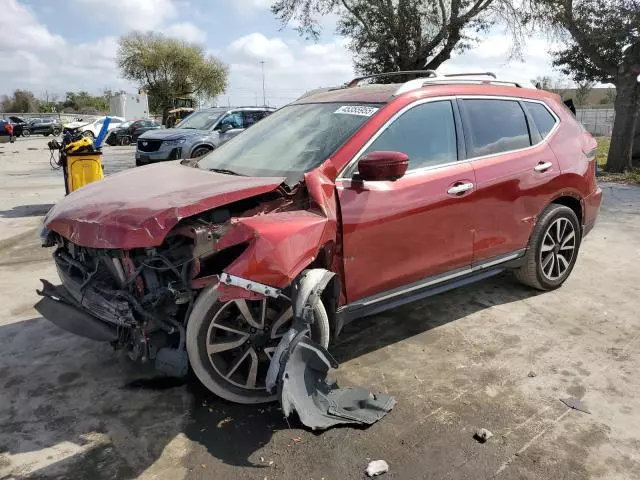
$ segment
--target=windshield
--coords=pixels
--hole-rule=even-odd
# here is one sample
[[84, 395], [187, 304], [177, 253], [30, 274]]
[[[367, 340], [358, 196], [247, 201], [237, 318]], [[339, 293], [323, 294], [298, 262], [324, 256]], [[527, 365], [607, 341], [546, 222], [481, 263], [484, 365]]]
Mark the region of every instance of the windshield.
[[128, 122], [121, 123], [120, 127], [123, 128], [127, 128], [133, 123], [135, 122], [133, 121], [126, 121]]
[[190, 115], [178, 124], [174, 128], [204, 130], [210, 130], [216, 122], [227, 110], [222, 109], [215, 110], [199, 111], [190, 114]]
[[350, 137], [380, 108], [380, 104], [350, 105], [334, 103], [304, 104], [286, 106], [257, 123], [240, 135], [212, 152], [198, 162], [198, 167], [202, 169], [217, 169], [230, 170], [242, 175], [253, 176], [286, 176], [289, 184], [297, 182], [302, 174], [316, 167], [328, 158]]

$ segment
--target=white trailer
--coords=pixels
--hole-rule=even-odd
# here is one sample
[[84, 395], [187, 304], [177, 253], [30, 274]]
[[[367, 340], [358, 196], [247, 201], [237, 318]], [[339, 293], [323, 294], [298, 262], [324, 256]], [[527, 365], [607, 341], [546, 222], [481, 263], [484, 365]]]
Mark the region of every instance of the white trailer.
[[124, 118], [127, 120], [133, 120], [149, 118], [148, 96], [144, 93], [135, 94], [121, 93], [112, 96], [110, 99], [110, 115]]

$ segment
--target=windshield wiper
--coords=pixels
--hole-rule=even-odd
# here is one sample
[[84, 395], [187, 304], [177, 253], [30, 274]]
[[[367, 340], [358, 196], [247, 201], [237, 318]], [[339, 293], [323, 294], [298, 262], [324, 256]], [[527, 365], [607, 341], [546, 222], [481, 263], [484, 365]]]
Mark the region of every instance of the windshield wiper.
[[218, 173], [230, 175], [241, 176], [245, 176], [241, 174], [228, 169], [216, 168], [212, 168], [208, 170], [213, 172]]

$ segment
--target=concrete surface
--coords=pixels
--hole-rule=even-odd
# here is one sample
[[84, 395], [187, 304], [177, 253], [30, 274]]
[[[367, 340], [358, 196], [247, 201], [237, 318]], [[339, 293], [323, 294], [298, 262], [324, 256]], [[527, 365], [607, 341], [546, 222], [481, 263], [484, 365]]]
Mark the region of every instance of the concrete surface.
[[[153, 373], [113, 353], [109, 347], [70, 335], [42, 319], [31, 308], [39, 278], [55, 278], [47, 253], [37, 245], [36, 228], [42, 214], [63, 195], [61, 175], [49, 169], [45, 140], [39, 137], [0, 147], [0, 288], [3, 309], [0, 322], [0, 478], [87, 478], [202, 479], [206, 478], [329, 479], [363, 478], [369, 460], [385, 459], [391, 471], [381, 478], [415, 479], [640, 479], [640, 320], [639, 316], [640, 188], [605, 184], [605, 202], [597, 227], [586, 240], [572, 277], [557, 291], [541, 294], [516, 284], [509, 274], [351, 324], [333, 350], [341, 364], [337, 374], [341, 384], [365, 385], [397, 396], [398, 404], [388, 416], [368, 429], [338, 428], [318, 435], [301, 429], [297, 421], [285, 422], [276, 406], [244, 407], [218, 400], [193, 381], [186, 383], [152, 378]], [[105, 148], [106, 172], [133, 166], [132, 147]], [[558, 399], [572, 396], [581, 398], [591, 414], [568, 409]], [[482, 445], [471, 438], [477, 428], [488, 428], [495, 436]]]

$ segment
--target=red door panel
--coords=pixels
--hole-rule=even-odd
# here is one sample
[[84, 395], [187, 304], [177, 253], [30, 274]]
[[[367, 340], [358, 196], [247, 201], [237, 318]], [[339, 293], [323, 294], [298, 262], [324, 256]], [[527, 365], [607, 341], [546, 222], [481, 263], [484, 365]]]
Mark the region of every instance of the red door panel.
[[[475, 208], [478, 213], [476, 220], [476, 236], [474, 244], [474, 262], [480, 261], [526, 247], [536, 218], [542, 210], [551, 200], [557, 188], [551, 184], [552, 180], [560, 174], [558, 161], [550, 147], [545, 143], [536, 147], [522, 151], [503, 154], [472, 161], [476, 179]], [[542, 164], [547, 164], [548, 168], [544, 169]]]
[[455, 196], [446, 192], [457, 183], [475, 183], [473, 168], [466, 161], [438, 168], [410, 173], [395, 181], [367, 181], [358, 183], [350, 180], [337, 180], [336, 185], [341, 209], [346, 293], [350, 302], [413, 282], [423, 278], [471, 264], [473, 248], [474, 188]]

